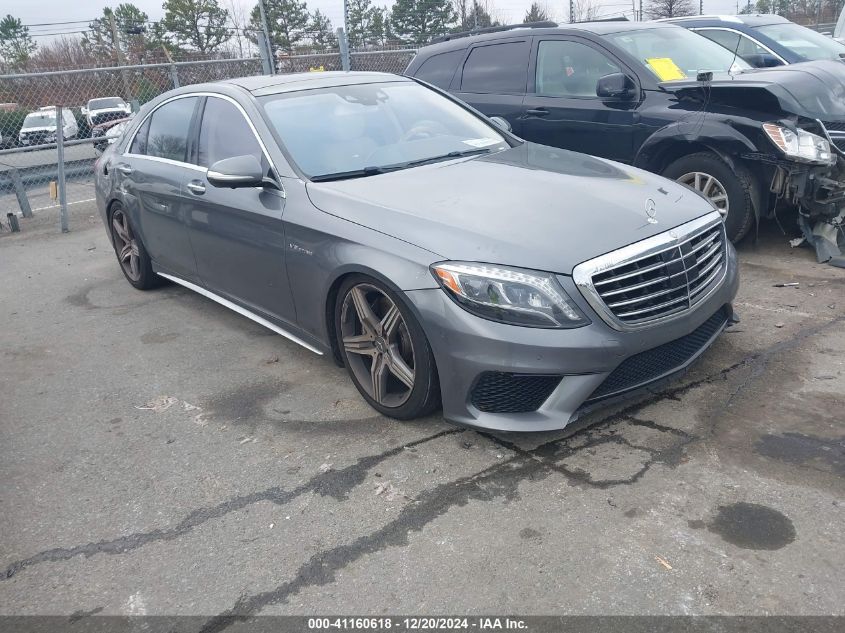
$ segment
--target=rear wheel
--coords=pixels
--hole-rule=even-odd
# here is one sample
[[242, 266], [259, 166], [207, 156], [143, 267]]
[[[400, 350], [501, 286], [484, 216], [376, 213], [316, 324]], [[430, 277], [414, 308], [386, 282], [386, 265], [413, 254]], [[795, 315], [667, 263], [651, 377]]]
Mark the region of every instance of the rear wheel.
[[110, 227], [114, 249], [122, 271], [127, 280], [136, 288], [143, 290], [150, 289], [161, 284], [161, 278], [152, 271], [151, 261], [139, 237], [135, 234], [128, 214], [123, 207], [118, 204], [113, 207], [110, 220]]
[[722, 214], [727, 236], [733, 242], [739, 241], [751, 228], [754, 218], [754, 211], [752, 201], [752, 175], [739, 164], [734, 170], [716, 155], [710, 152], [701, 152], [683, 157], [672, 163], [664, 170], [663, 175], [696, 190], [709, 200]]
[[399, 296], [375, 280], [362, 276], [353, 276], [344, 281], [339, 290], [335, 311], [335, 330], [339, 349], [345, 365], [356, 387], [369, 404], [383, 415], [404, 420], [420, 417], [433, 412], [440, 404], [439, 384], [433, 354], [421, 326]]

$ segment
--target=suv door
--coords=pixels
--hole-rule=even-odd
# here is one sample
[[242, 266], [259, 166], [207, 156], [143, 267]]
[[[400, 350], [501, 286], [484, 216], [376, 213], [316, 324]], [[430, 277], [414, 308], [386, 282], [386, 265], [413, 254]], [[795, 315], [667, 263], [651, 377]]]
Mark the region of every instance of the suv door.
[[[520, 135], [527, 140], [630, 163], [633, 159], [634, 126], [638, 121], [637, 109], [640, 91], [636, 75], [606, 51], [591, 41], [576, 37], [550, 36], [536, 39], [532, 51], [529, 75], [529, 89], [524, 101]], [[596, 85], [599, 78], [612, 73], [623, 73], [632, 78], [637, 86], [636, 97], [632, 99], [601, 99], [596, 94]]]
[[452, 92], [459, 98], [468, 103], [488, 116], [501, 116], [511, 123], [514, 133], [520, 134], [519, 119], [527, 84], [530, 46], [531, 37], [521, 37], [482, 43], [472, 46], [459, 72], [453, 81]]
[[295, 323], [295, 313], [285, 269], [285, 232], [282, 219], [285, 203], [284, 192], [269, 187], [241, 188], [221, 188], [212, 186], [206, 178], [207, 168], [219, 160], [245, 155], [255, 156], [263, 166], [265, 174], [278, 182], [277, 176], [256, 135], [243, 112], [234, 102], [221, 96], [207, 96], [202, 111], [198, 140], [194, 160], [201, 171], [192, 173], [186, 184], [189, 200], [188, 226], [200, 278], [207, 288], [215, 293], [239, 302], [251, 310]]
[[184, 218], [185, 204], [183, 185], [197, 168], [187, 162], [189, 132], [199, 100], [196, 96], [186, 96], [167, 101], [152, 112], [137, 130], [126, 152], [115, 161], [116, 178], [124, 195], [124, 202], [134, 226], [140, 233], [144, 245], [157, 267], [187, 280], [196, 280], [197, 270]]

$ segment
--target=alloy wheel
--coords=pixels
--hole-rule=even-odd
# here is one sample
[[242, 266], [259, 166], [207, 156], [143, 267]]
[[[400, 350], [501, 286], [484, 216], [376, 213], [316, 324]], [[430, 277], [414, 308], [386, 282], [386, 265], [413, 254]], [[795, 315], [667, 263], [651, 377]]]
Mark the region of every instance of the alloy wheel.
[[112, 216], [112, 230], [115, 246], [119, 261], [126, 275], [133, 281], [138, 282], [141, 276], [140, 255], [138, 244], [132, 232], [127, 215], [122, 209], [117, 209]]
[[704, 195], [715, 206], [722, 216], [723, 221], [727, 215], [729, 210], [729, 202], [727, 192], [723, 184], [712, 175], [702, 172], [696, 172], [685, 173], [677, 179], [678, 182], [698, 191]]
[[399, 407], [409, 399], [415, 384], [415, 353], [408, 327], [397, 305], [381, 290], [372, 284], [362, 283], [351, 287], [343, 299], [340, 318], [341, 338], [348, 364], [359, 384], [371, 399], [386, 407]]

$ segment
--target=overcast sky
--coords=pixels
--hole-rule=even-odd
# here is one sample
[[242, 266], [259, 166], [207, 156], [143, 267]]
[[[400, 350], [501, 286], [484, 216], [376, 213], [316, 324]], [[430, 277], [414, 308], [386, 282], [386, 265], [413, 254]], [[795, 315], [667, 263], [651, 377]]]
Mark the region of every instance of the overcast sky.
[[[100, 15], [106, 2], [91, 0], [3, 0], [2, 14], [10, 13], [28, 25], [92, 19]], [[494, 16], [507, 23], [520, 22], [532, 0], [489, 0], [495, 8]], [[335, 27], [342, 25], [342, 0], [308, 0], [308, 9], [313, 10], [318, 8], [331, 19]], [[631, 9], [631, 0], [593, 0], [600, 8], [600, 13], [608, 15]], [[704, 13], [736, 13], [736, 0], [704, 0]], [[134, 4], [147, 13], [152, 21], [163, 17], [162, 0], [134, 0]], [[33, 26], [29, 29], [33, 35], [82, 30], [86, 24], [70, 24], [59, 26]], [[568, 13], [568, 0], [545, 3], [556, 20], [566, 21]], [[243, 5], [247, 11], [255, 4], [255, 0], [235, 0]], [[376, 5], [389, 5], [393, 0], [372, 0]], [[227, 6], [229, 0], [222, 0], [222, 5]], [[113, 6], [119, 5], [119, 0], [114, 0]]]

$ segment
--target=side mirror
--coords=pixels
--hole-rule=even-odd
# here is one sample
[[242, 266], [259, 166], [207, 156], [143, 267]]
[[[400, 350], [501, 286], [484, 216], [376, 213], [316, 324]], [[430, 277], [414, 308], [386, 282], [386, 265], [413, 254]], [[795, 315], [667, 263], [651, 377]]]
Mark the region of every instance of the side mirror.
[[84, 106], [80, 108], [80, 111], [82, 115], [87, 115], [88, 113], [89, 112], [87, 107]]
[[260, 187], [264, 186], [264, 179], [261, 165], [256, 157], [251, 155], [242, 155], [220, 160], [210, 166], [206, 175], [208, 182], [215, 187], [228, 188], [237, 188]]
[[628, 75], [621, 73], [612, 73], [599, 78], [596, 85], [596, 95], [603, 99], [631, 99], [635, 97], [636, 86], [634, 82]]
[[507, 132], [512, 132], [512, 127], [510, 123], [504, 118], [499, 116], [490, 116], [490, 121], [494, 123], [498, 127]]
[[760, 53], [762, 54], [750, 54], [743, 57], [744, 61], [753, 67], [758, 68], [769, 68], [783, 65], [783, 62], [772, 54]]

